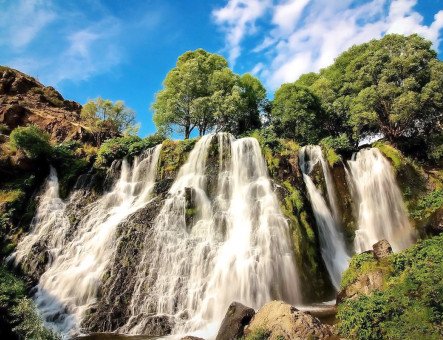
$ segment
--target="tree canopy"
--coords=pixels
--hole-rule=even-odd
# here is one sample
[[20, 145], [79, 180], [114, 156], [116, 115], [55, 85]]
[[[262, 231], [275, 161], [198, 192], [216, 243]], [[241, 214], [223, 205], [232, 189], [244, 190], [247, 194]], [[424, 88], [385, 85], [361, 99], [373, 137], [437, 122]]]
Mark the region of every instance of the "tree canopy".
[[[288, 92], [288, 84], [283, 85], [276, 93], [272, 115], [275, 121], [282, 122], [282, 112], [286, 112], [284, 116], [289, 125], [282, 128], [286, 131], [294, 131], [293, 123], [297, 121], [298, 127], [292, 137], [308, 136], [309, 142], [319, 142], [320, 135], [315, 137], [311, 132], [318, 129], [327, 131], [331, 137], [346, 134], [355, 144], [370, 134], [382, 133], [386, 139], [404, 150], [419, 150], [426, 146], [431, 157], [438, 158], [443, 155], [443, 63], [437, 59], [436, 53], [432, 48], [430, 42], [415, 34], [408, 36], [392, 34], [380, 39], [352, 47], [338, 57], [332, 65], [317, 73], [309, 73], [302, 76], [290, 88], [299, 95], [286, 95], [284, 100], [286, 104], [282, 104], [282, 92]], [[321, 109], [325, 114], [318, 113], [316, 118], [312, 97], [307, 106], [307, 100], [313, 95], [319, 98]], [[312, 94], [308, 94], [300, 88], [308, 88]]]
[[89, 100], [83, 107], [81, 112], [81, 116], [92, 128], [97, 136], [100, 136], [104, 130], [111, 131], [118, 134], [136, 134], [139, 127], [135, 122], [135, 112], [127, 107], [124, 102], [120, 100], [113, 102], [110, 100], [99, 97], [93, 100]]
[[163, 83], [164, 88], [157, 93], [155, 101], [152, 107], [154, 111], [154, 121], [158, 129], [169, 131], [176, 130], [184, 134], [185, 138], [189, 138], [190, 135], [196, 128], [201, 136], [209, 131], [229, 131], [235, 134], [239, 134], [252, 129], [260, 127], [260, 114], [265, 104], [266, 98], [266, 92], [259, 80], [251, 75], [238, 76], [229, 69], [227, 61], [221, 56], [199, 49], [193, 51], [188, 51], [179, 57], [176, 66], [167, 75]]

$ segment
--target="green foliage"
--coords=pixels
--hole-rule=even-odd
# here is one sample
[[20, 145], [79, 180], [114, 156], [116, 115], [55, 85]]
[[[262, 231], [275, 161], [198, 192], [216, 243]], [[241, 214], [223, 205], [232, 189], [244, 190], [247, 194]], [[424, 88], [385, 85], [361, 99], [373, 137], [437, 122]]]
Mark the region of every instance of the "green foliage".
[[6, 124], [2, 123], [0, 123], [0, 134], [6, 134], [8, 133], [10, 129], [9, 128]]
[[[128, 135], [133, 135], [137, 133], [139, 126], [135, 124], [135, 112], [132, 110], [126, 107], [124, 102], [120, 100], [113, 102], [110, 100], [99, 97], [93, 100], [89, 100], [83, 107], [81, 113], [81, 117], [91, 126], [93, 131], [98, 139], [101, 139], [101, 135], [104, 131], [109, 130], [114, 131], [112, 132]], [[103, 141], [99, 140], [97, 141], [100, 143]]]
[[143, 139], [137, 136], [126, 136], [110, 139], [104, 142], [100, 147], [97, 153], [96, 166], [109, 166], [114, 160], [129, 157], [131, 158], [141, 153], [142, 151], [155, 146], [163, 141], [164, 137], [158, 134], [154, 134]]
[[269, 339], [270, 335], [270, 332], [263, 328], [260, 328], [252, 332], [245, 337], [244, 336], [244, 340], [265, 340]]
[[[421, 242], [400, 253], [391, 255], [386, 259], [386, 263], [376, 263], [372, 269], [377, 269], [384, 266], [390, 266], [391, 270], [385, 274], [385, 284], [383, 289], [368, 296], [361, 296], [356, 299], [346, 301], [339, 305], [337, 316], [339, 320], [338, 328], [341, 335], [348, 338], [365, 339], [411, 339], [415, 338], [440, 339], [443, 331], [443, 270], [442, 266], [443, 260], [443, 234]], [[366, 265], [373, 262], [366, 256], [359, 255], [359, 259], [355, 260], [354, 266], [351, 270], [367, 271]], [[344, 280], [349, 281], [348, 274], [344, 273]]]
[[184, 163], [186, 160], [188, 155], [194, 146], [197, 140], [196, 138], [179, 141], [175, 141], [167, 139], [162, 143], [162, 147], [159, 161], [160, 177], [162, 179], [170, 178], [174, 178], [174, 177], [179, 169]]
[[185, 139], [189, 138], [192, 131], [197, 128], [201, 136], [210, 130], [229, 131], [235, 134], [240, 134], [261, 125], [259, 117], [261, 111], [266, 104], [266, 92], [259, 80], [251, 75], [245, 75], [241, 77], [233, 73], [228, 67], [227, 61], [221, 56], [207, 52], [202, 49], [198, 49], [194, 51], [188, 51], [179, 57], [176, 66], [167, 75], [163, 83], [164, 87], [156, 96], [156, 100], [152, 106], [154, 113], [154, 122], [158, 128], [167, 131], [177, 130], [184, 134]]
[[439, 209], [443, 208], [443, 189], [436, 189], [424, 196], [419, 199], [410, 212], [410, 215], [414, 218], [422, 220], [426, 219]]
[[30, 125], [25, 127], [18, 127], [11, 132], [10, 137], [10, 142], [13, 147], [23, 150], [28, 157], [32, 159], [46, 158], [50, 155], [52, 150], [51, 145], [49, 139], [50, 139], [49, 135], [41, 130], [37, 127], [33, 125]]
[[341, 286], [342, 288], [346, 287], [351, 284], [357, 280], [358, 276], [368, 272], [374, 268], [376, 264], [376, 261], [371, 253], [361, 253], [353, 256], [351, 260], [348, 268], [343, 274], [341, 282]]
[[43, 340], [58, 339], [59, 337], [51, 331], [44, 327], [43, 323], [32, 301], [26, 297], [26, 288], [24, 282], [11, 273], [4, 267], [0, 265], [0, 324], [7, 327], [18, 337], [22, 339], [30, 339]]
[[296, 84], [284, 84], [276, 91], [273, 103], [271, 121], [277, 134], [282, 137], [294, 139], [303, 144], [314, 144], [318, 142], [325, 133], [324, 124], [328, 119], [321, 107], [320, 99], [308, 88], [300, 86]]
[[[352, 47], [337, 57], [335, 63], [316, 74], [311, 73], [301, 76], [295, 83], [283, 85], [302, 88], [307, 87], [319, 100], [326, 119], [315, 118], [304, 107], [300, 108], [307, 113], [307, 123], [299, 128], [307, 132], [308, 142], [316, 141], [316, 136], [311, 135], [309, 126], [317, 126], [320, 131], [325, 130], [332, 136], [346, 134], [353, 145], [370, 134], [381, 133], [392, 143], [403, 150], [437, 162], [441, 161], [443, 153], [443, 135], [440, 130], [443, 123], [443, 63], [437, 59], [437, 54], [431, 47], [431, 42], [415, 34], [408, 36], [389, 34], [380, 39]], [[274, 104], [273, 116], [282, 110]], [[289, 111], [301, 110], [298, 105]], [[301, 99], [288, 100], [295, 103]]]

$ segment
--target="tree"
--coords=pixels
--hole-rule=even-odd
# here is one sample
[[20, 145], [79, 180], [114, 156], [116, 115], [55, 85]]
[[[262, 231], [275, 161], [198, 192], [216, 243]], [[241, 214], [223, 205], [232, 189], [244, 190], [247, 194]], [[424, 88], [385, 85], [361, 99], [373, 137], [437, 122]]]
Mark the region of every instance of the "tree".
[[249, 75], [239, 76], [233, 73], [228, 67], [227, 61], [221, 56], [199, 49], [195, 51], [188, 51], [178, 58], [176, 66], [167, 75], [163, 83], [164, 88], [157, 93], [155, 102], [152, 106], [154, 113], [154, 122], [158, 128], [169, 131], [176, 130], [184, 134], [187, 139], [194, 129], [198, 129], [201, 136], [212, 130], [219, 131], [223, 130], [236, 134], [240, 134], [246, 130], [260, 127], [260, 114], [266, 95], [265, 89], [257, 79]]
[[405, 36], [392, 34], [370, 42], [352, 47], [337, 58], [333, 65], [321, 70], [319, 74], [308, 74], [301, 77], [295, 84], [307, 86], [317, 97], [321, 98], [321, 106], [329, 118], [327, 129], [329, 133], [336, 136], [344, 132], [355, 144], [366, 136], [373, 134], [381, 133], [393, 144], [405, 151], [421, 151], [426, 148], [429, 156], [438, 159], [443, 155], [442, 141], [443, 117], [443, 63], [437, 59], [436, 53], [432, 50], [430, 42], [417, 35]]
[[271, 115], [271, 122], [277, 134], [282, 137], [294, 139], [303, 144], [307, 144], [318, 143], [325, 134], [325, 130], [324, 126], [327, 121], [327, 117], [321, 107], [320, 99], [308, 88], [291, 83], [289, 84], [284, 84], [276, 91]]
[[[124, 102], [120, 100], [113, 102], [110, 100], [99, 97], [89, 101], [83, 106], [81, 113], [81, 117], [88, 122], [96, 136], [100, 136], [104, 131], [109, 130], [114, 134], [132, 135], [137, 133], [139, 126], [135, 122], [135, 112], [125, 106]], [[97, 142], [101, 143], [101, 140]]]
[[191, 132], [198, 126], [202, 131], [211, 127], [213, 123], [208, 115], [205, 111], [209, 106], [209, 97], [211, 94], [211, 84], [214, 72], [227, 69], [227, 61], [221, 56], [207, 52], [202, 49], [198, 49], [195, 51], [189, 51], [180, 56], [175, 67], [168, 73], [163, 83], [164, 87], [161, 91], [157, 93], [155, 102], [152, 107], [154, 111], [154, 122], [158, 128], [167, 128], [169, 131], [177, 127], [180, 132], [184, 133], [186, 139], [190, 137]]

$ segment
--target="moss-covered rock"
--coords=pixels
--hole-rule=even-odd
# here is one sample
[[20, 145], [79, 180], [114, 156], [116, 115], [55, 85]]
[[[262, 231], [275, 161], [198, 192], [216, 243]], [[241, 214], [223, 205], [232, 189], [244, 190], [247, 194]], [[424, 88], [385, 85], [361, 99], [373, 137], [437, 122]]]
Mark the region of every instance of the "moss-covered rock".
[[369, 291], [361, 292], [352, 298], [342, 299], [338, 306], [338, 328], [341, 335], [346, 338], [361, 339], [440, 339], [443, 333], [443, 253], [442, 248], [443, 234], [421, 242], [402, 252], [390, 255], [378, 261], [374, 260], [371, 254], [361, 254], [354, 257], [349, 268], [343, 276], [342, 286], [349, 287], [362, 278], [375, 274], [381, 277], [382, 282]]

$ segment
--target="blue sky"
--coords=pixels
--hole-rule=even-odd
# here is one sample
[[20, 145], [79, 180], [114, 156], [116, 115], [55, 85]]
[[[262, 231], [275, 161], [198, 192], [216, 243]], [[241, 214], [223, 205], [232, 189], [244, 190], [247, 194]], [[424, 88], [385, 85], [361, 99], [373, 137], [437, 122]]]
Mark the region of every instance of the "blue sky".
[[251, 72], [261, 79], [269, 91], [269, 97], [282, 83], [296, 80], [300, 74], [317, 70], [330, 64], [337, 55], [352, 45], [380, 37], [387, 33], [420, 34], [431, 40], [441, 59], [443, 55], [443, 45], [440, 41], [443, 33], [443, 0], [336, 0], [234, 0], [216, 1], [98, 0], [63, 1], [59, 0], [0, 0], [0, 65], [8, 65], [35, 76], [46, 85], [53, 85], [68, 99], [84, 103], [89, 99], [100, 96], [114, 100], [120, 99], [137, 112], [137, 118], [141, 125], [140, 135], [144, 136], [155, 131], [149, 108], [166, 74], [175, 64], [177, 57], [185, 51], [200, 48], [221, 54], [227, 58], [236, 73]]

